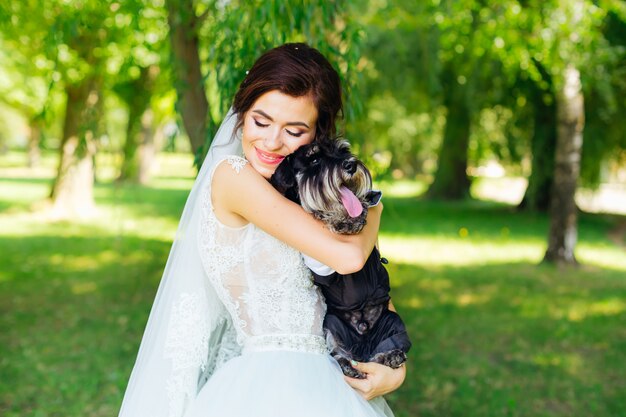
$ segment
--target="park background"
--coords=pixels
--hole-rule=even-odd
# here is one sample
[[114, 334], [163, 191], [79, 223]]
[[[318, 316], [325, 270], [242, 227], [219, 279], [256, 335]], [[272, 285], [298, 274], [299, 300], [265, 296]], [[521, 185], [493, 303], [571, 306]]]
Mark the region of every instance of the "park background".
[[480, 1], [476, 0], [231, 1], [189, 0], [19, 0], [0, 3], [0, 416], [116, 416], [184, 203], [211, 138], [246, 71], [263, 51], [287, 41], [305, 41], [320, 49], [341, 72], [346, 100], [341, 130], [371, 169], [386, 197], [379, 245], [389, 261], [393, 302], [405, 320], [414, 343], [409, 355], [407, 380], [388, 400], [398, 416], [626, 416], [626, 2], [617, 0]]

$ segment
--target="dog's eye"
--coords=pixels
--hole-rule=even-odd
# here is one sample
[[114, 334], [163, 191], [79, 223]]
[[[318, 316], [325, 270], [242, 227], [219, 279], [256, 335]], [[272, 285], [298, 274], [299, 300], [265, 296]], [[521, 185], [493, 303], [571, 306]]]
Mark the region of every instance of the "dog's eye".
[[319, 164], [320, 161], [319, 158], [313, 158], [310, 162], [311, 165], [315, 165]]
[[343, 169], [352, 174], [356, 171], [356, 164], [352, 161], [344, 161], [342, 164]]

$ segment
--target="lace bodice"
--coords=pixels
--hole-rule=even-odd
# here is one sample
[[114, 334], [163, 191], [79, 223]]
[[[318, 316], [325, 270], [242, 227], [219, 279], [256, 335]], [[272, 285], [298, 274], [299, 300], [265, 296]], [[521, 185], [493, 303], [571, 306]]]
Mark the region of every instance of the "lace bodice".
[[[262, 350], [285, 349], [326, 353], [326, 345], [322, 335], [322, 324], [325, 313], [325, 305], [319, 289], [314, 285], [310, 272], [303, 262], [300, 252], [275, 238], [250, 223], [243, 227], [235, 228], [224, 225], [216, 218], [211, 201], [211, 183], [214, 170], [202, 195], [203, 203], [199, 241], [202, 261], [209, 280], [231, 316], [237, 333], [237, 341], [245, 350]], [[226, 161], [233, 169], [233, 175], [237, 175], [248, 161], [238, 156], [228, 156], [216, 164], [215, 169]]]

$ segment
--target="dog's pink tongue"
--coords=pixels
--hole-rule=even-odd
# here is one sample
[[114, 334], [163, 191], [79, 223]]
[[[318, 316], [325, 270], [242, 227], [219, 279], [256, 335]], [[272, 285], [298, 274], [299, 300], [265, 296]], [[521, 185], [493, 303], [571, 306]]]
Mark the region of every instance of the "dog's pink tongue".
[[363, 210], [363, 207], [361, 203], [354, 193], [343, 185], [340, 189], [341, 198], [342, 202], [348, 213], [350, 217], [354, 218], [360, 216]]

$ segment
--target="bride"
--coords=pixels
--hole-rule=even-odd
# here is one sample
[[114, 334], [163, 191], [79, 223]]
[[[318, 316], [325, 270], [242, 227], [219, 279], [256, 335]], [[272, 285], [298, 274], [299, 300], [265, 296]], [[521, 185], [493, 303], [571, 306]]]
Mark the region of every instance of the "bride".
[[368, 377], [361, 380], [344, 377], [337, 363], [328, 354], [322, 330], [325, 303], [302, 260], [302, 252], [342, 273], [349, 273], [360, 269], [376, 242], [382, 206], [370, 208], [367, 225], [359, 235], [347, 236], [330, 233], [321, 223], [275, 191], [267, 181], [283, 158], [302, 145], [335, 137], [335, 119], [342, 106], [339, 76], [325, 58], [316, 50], [304, 44], [286, 44], [266, 53], [257, 60], [240, 86], [230, 110], [218, 132], [187, 201], [122, 404], [120, 417], [201, 417], [217, 416], [302, 417], [393, 416], [381, 395], [396, 389], [405, 380], [405, 368], [393, 369], [374, 363], [353, 364]]

